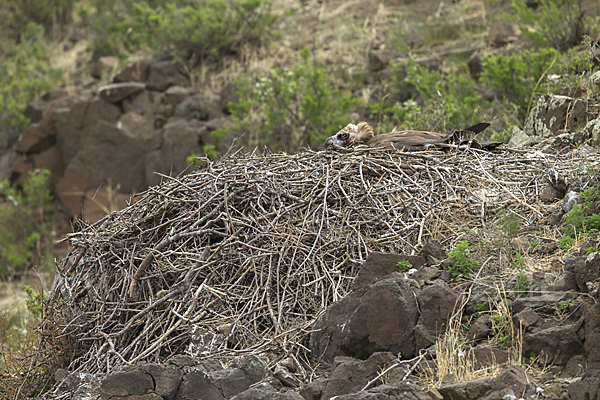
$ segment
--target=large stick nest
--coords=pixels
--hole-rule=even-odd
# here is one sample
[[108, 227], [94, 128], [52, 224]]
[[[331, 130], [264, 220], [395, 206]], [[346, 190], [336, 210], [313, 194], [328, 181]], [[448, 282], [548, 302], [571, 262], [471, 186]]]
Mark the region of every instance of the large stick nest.
[[243, 153], [239, 152], [214, 163], [207, 161], [198, 171], [179, 178], [165, 177], [165, 182], [142, 193], [138, 201], [123, 210], [114, 212], [95, 224], [69, 236], [72, 250], [59, 266], [56, 281], [48, 301], [47, 319], [61, 335], [74, 341], [69, 369], [106, 373], [118, 364], [163, 360], [171, 355], [185, 353], [200, 357], [248, 352], [294, 357], [304, 365], [310, 358], [307, 344], [312, 324], [328, 305], [346, 295], [362, 261], [373, 251], [412, 254], [426, 241], [437, 238], [449, 246], [461, 228], [478, 228], [490, 223], [499, 209], [510, 208], [526, 225], [539, 223], [547, 208], [538, 201], [545, 179], [556, 172], [570, 180], [576, 170], [572, 168], [586, 160], [537, 153], [507, 152], [493, 154], [475, 150], [451, 152], [408, 153], [360, 148], [341, 152], [305, 150], [296, 155]]

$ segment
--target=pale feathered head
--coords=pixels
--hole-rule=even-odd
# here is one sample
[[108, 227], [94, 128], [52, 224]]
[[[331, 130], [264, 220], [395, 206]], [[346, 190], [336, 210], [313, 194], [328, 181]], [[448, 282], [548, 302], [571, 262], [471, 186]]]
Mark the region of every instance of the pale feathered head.
[[333, 145], [345, 147], [355, 143], [364, 142], [368, 142], [374, 135], [372, 128], [367, 122], [361, 122], [357, 125], [353, 124], [349, 124], [335, 135], [327, 138], [324, 144], [325, 148]]

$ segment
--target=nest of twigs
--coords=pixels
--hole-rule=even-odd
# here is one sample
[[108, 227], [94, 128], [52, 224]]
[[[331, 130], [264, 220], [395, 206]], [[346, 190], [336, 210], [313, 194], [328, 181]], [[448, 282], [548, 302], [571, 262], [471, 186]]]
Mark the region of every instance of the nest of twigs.
[[373, 251], [413, 254], [429, 239], [438, 239], [449, 246], [461, 228], [478, 228], [490, 223], [499, 209], [510, 207], [526, 225], [538, 223], [545, 213], [538, 197], [547, 176], [555, 171], [568, 178], [579, 159], [521, 152], [490, 153], [471, 149], [460, 151], [411, 153], [357, 148], [341, 152], [304, 150], [298, 154], [262, 154], [237, 152], [214, 163], [207, 160], [198, 171], [178, 178], [166, 177], [164, 183], [141, 194], [135, 203], [68, 237], [72, 247], [69, 255], [60, 263], [55, 284], [49, 297], [46, 322], [54, 324], [56, 335], [71, 338], [70, 370], [105, 372], [120, 364], [162, 361], [174, 354], [186, 353], [199, 357], [237, 355], [250, 352], [270, 355], [271, 359], [293, 356], [304, 369], [309, 365], [308, 337], [313, 323], [330, 304], [346, 295], [362, 261]]

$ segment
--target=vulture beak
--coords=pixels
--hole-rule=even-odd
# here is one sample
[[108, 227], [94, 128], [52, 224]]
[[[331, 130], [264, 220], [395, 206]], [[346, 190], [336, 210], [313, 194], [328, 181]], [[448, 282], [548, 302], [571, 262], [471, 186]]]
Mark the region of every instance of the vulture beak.
[[338, 146], [342, 146], [342, 145], [344, 142], [343, 141], [338, 139], [337, 136], [338, 135], [333, 135], [325, 140], [324, 146], [325, 148], [326, 149], [332, 145]]

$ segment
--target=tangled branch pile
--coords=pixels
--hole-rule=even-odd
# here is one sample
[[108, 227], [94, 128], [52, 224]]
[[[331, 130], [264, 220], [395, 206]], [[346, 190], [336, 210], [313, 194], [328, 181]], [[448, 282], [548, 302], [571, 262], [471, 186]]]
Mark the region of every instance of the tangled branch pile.
[[446, 153], [409, 153], [357, 148], [342, 153], [304, 150], [297, 155], [236, 153], [215, 163], [209, 162], [197, 172], [179, 178], [166, 178], [166, 182], [141, 194], [137, 202], [70, 236], [72, 251], [59, 267], [55, 285], [48, 300], [47, 323], [53, 324], [58, 337], [71, 337], [70, 369], [90, 372], [107, 371], [117, 364], [162, 360], [173, 354], [188, 353], [200, 357], [248, 352], [295, 357], [301, 365], [308, 365], [307, 340], [312, 324], [328, 305], [346, 295], [361, 263], [371, 251], [414, 253], [425, 241], [435, 238], [449, 244], [461, 228], [480, 227], [494, 217], [494, 210], [509, 206], [529, 225], [541, 219], [544, 209], [538, 199], [543, 181], [553, 169], [567, 178], [573, 175], [573, 166], [586, 160], [557, 156], [508, 152], [495, 154], [474, 150]]

